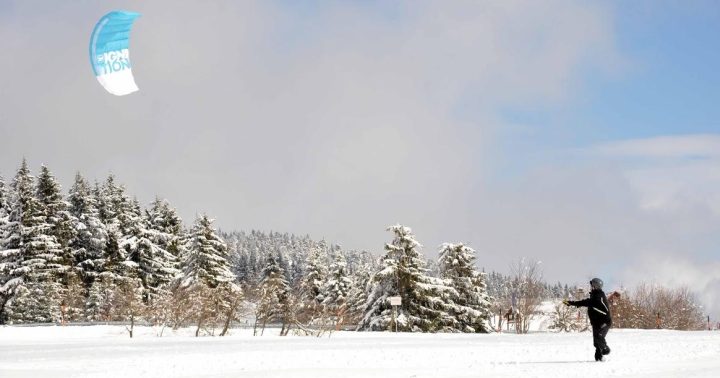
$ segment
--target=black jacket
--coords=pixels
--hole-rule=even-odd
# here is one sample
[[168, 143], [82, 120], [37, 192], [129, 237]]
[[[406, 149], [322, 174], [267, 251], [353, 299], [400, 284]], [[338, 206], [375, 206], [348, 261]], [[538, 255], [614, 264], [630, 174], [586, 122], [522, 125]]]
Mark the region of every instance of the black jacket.
[[590, 292], [590, 297], [579, 301], [568, 301], [568, 304], [579, 307], [588, 307], [588, 316], [593, 327], [599, 327], [604, 324], [611, 325], [612, 321], [609, 304], [605, 294], [601, 289], [595, 289]]

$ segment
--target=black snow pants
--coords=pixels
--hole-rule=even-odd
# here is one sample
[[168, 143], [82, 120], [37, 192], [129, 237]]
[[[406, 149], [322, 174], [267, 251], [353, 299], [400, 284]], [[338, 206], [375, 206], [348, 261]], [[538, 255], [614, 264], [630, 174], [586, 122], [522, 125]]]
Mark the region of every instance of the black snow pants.
[[611, 327], [607, 324], [606, 324], [596, 326], [594, 324], [592, 328], [593, 334], [593, 344], [597, 351], [598, 349], [601, 353], [608, 349], [608, 347], [605, 338], [610, 328]]

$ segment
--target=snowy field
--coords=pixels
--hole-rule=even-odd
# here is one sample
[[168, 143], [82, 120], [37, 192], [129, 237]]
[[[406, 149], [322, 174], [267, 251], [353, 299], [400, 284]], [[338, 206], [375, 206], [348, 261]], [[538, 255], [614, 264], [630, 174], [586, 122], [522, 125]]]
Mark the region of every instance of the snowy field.
[[612, 330], [607, 338], [613, 352], [605, 362], [594, 362], [590, 333], [559, 334], [555, 333], [469, 335], [465, 334], [405, 334], [340, 332], [324, 338], [292, 336], [284, 337], [271, 336], [253, 337], [247, 330], [237, 330], [229, 337], [191, 337], [192, 330], [169, 331], [161, 338], [156, 336], [156, 330], [148, 327], [136, 329], [136, 337], [130, 340], [122, 326], [25, 327], [9, 327], [0, 327], [0, 377], [335, 377], [469, 377], [492, 376], [521, 377], [604, 377], [612, 376], [653, 377], [720, 377], [720, 332], [697, 332]]

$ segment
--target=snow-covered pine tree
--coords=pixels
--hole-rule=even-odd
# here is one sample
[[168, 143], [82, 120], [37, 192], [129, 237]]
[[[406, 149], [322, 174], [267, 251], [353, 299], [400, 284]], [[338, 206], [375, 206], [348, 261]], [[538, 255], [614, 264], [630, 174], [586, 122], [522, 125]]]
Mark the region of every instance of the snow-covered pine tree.
[[9, 207], [8, 198], [9, 194], [6, 187], [4, 178], [0, 174], [0, 250], [2, 247], [2, 233], [4, 229], [4, 225], [7, 223], [8, 219], [9, 211]]
[[[173, 224], [169, 225], [164, 217], [169, 214], [169, 206], [164, 205], [165, 201], [156, 200], [153, 204], [151, 210], [146, 212], [144, 216], [140, 218], [129, 229], [129, 234], [123, 236], [119, 246], [125, 250], [128, 260], [137, 265], [137, 272], [144, 290], [144, 297], [147, 303], [151, 303], [156, 296], [164, 295], [170, 283], [175, 279], [179, 272], [175, 269], [176, 263], [175, 255], [167, 250], [172, 242], [176, 251], [180, 251], [178, 236], [180, 229], [179, 218], [171, 220]], [[139, 205], [133, 200], [133, 209], [139, 209]]]
[[217, 287], [222, 282], [235, 282], [235, 275], [231, 272], [227, 247], [225, 243], [217, 234], [215, 230], [212, 226], [213, 221], [206, 215], [202, 215], [197, 219], [193, 228], [190, 233], [187, 246], [187, 256], [184, 264], [181, 281], [181, 286], [186, 287], [193, 285], [195, 283], [201, 282], [211, 288]]
[[240, 283], [244, 285], [250, 285], [252, 282], [252, 271], [250, 265], [249, 256], [246, 250], [244, 250], [239, 246], [236, 238], [230, 244], [229, 242], [230, 247], [233, 271]]
[[475, 251], [461, 243], [456, 244], [444, 243], [440, 248], [438, 261], [441, 278], [445, 279], [448, 285], [454, 289], [456, 294], [451, 296], [452, 306], [452, 313], [457, 319], [460, 326], [459, 331], [464, 332], [489, 332], [488, 322], [490, 315], [490, 305], [484, 273], [478, 272], [475, 268]]
[[10, 278], [3, 286], [3, 292], [12, 293], [4, 308], [10, 322], [16, 323], [60, 321], [60, 308], [62, 289], [57, 274], [61, 266], [61, 248], [55, 236], [51, 235], [52, 227], [47, 221], [46, 209], [36, 196], [37, 192], [32, 175], [24, 159], [12, 183], [13, 194], [10, 204], [11, 212], [5, 234], [4, 249], [0, 254], [3, 269]]
[[70, 241], [76, 237], [76, 231], [73, 217], [68, 210], [69, 204], [63, 198], [60, 185], [47, 167], [42, 164], [40, 173], [37, 180], [36, 196], [44, 209], [45, 221], [51, 228], [47, 231], [48, 235], [54, 237], [59, 245], [61, 250], [60, 257], [60, 263], [62, 266], [58, 274], [62, 276], [63, 283], [66, 283], [66, 275], [73, 266], [73, 258], [70, 247]]
[[[97, 216], [104, 227], [104, 245], [101, 246], [102, 254], [99, 258], [92, 260], [94, 272], [86, 301], [85, 318], [91, 321], [107, 321], [116, 319], [120, 316], [117, 307], [116, 289], [122, 285], [127, 288], [135, 284], [138, 275], [136, 262], [128, 261], [125, 249], [120, 247], [120, 243], [125, 238], [124, 230], [129, 229], [131, 225], [122, 226], [120, 219], [127, 219], [132, 217], [123, 213], [129, 212], [128, 199], [122, 187], [115, 184], [114, 176], [110, 175], [102, 186], [96, 182], [92, 191], [92, 197], [97, 210]], [[103, 240], [90, 237], [96, 241]]]
[[340, 250], [338, 249], [333, 252], [333, 261], [331, 264], [329, 274], [323, 288], [324, 295], [323, 304], [334, 319], [335, 327], [338, 331], [345, 320], [348, 309], [348, 299], [352, 286], [352, 282], [346, 271], [346, 261]]
[[258, 326], [257, 322], [260, 321], [263, 333], [267, 322], [277, 319], [283, 322], [283, 331], [286, 324], [284, 307], [286, 307], [290, 292], [290, 288], [287, 281], [285, 273], [279, 263], [277, 256], [272, 253], [267, 255], [265, 268], [263, 269], [261, 282], [259, 287], [260, 293], [259, 298], [259, 302], [256, 308], [256, 327]]
[[373, 272], [370, 264], [363, 263], [362, 265], [357, 265], [354, 272], [351, 277], [352, 282], [351, 289], [348, 295], [348, 318], [350, 323], [355, 324], [361, 320], [364, 315], [365, 307], [368, 297], [368, 292], [370, 289], [371, 280]]
[[307, 258], [305, 270], [305, 274], [302, 280], [301, 287], [302, 302], [308, 307], [315, 307], [323, 302], [324, 298], [323, 287], [327, 277], [327, 273], [325, 267], [325, 257], [321, 248], [313, 247]]
[[54, 237], [60, 246], [59, 265], [52, 274], [54, 285], [61, 283], [60, 322], [65, 322], [79, 320], [83, 311], [84, 289], [79, 281], [78, 272], [74, 265], [74, 255], [71, 243], [78, 236], [76, 220], [69, 210], [70, 204], [63, 199], [60, 186], [48, 168], [43, 165], [38, 177], [36, 195], [45, 210], [46, 223], [50, 225], [49, 235]]
[[70, 242], [70, 246], [73, 256], [75, 266], [86, 288], [89, 289], [97, 276], [102, 272], [106, 263], [105, 249], [108, 242], [108, 235], [105, 225], [101, 220], [98, 208], [98, 199], [83, 177], [77, 172], [73, 185], [70, 189], [68, 198], [70, 215], [74, 218], [75, 230], [75, 236]]
[[186, 253], [187, 235], [182, 223], [182, 220], [174, 209], [167, 200], [157, 198], [151, 205], [150, 209], [146, 211], [146, 218], [149, 229], [153, 231], [155, 238], [154, 242], [162, 249], [168, 252], [172, 256], [172, 261], [167, 261], [177, 270], [173, 273], [177, 276], [181, 270], [181, 264], [185, 257]]
[[136, 199], [131, 199], [127, 194], [124, 185], [116, 185], [114, 176], [110, 175], [107, 179], [103, 188], [104, 196], [104, 205], [109, 217], [105, 222], [109, 227], [112, 223], [116, 226], [120, 235], [124, 236], [132, 234], [133, 229], [141, 217], [141, 212], [139, 204]]
[[146, 215], [148, 222], [152, 229], [160, 232], [164, 235], [163, 239], [158, 241], [160, 245], [177, 257], [179, 257], [180, 249], [180, 244], [182, 244], [184, 233], [182, 221], [177, 212], [166, 199], [156, 198], [151, 204], [150, 208], [146, 211]]
[[392, 310], [387, 297], [400, 296], [403, 304], [398, 308], [397, 326], [398, 330], [430, 332], [444, 330], [453, 325], [455, 320], [448, 312], [448, 304], [445, 300], [452, 291], [439, 280], [426, 275], [425, 262], [419, 251], [420, 245], [415, 239], [410, 228], [398, 224], [388, 228], [394, 235], [393, 241], [385, 246], [386, 254], [382, 260], [380, 270], [374, 274], [372, 281], [373, 289], [369, 295], [365, 315], [358, 330], [389, 330], [392, 325]]
[[[32, 193], [32, 178], [26, 164], [25, 159], [11, 185], [11, 191], [3, 191], [4, 201], [4, 212], [2, 228], [0, 232], [0, 301], [0, 324], [8, 321], [7, 305], [15, 294], [15, 290], [23, 281], [25, 273], [22, 267], [24, 247], [31, 239], [30, 234], [22, 227], [27, 226], [22, 219], [24, 214], [30, 220], [28, 209], [32, 206], [36, 208], [37, 204]], [[17, 195], [18, 188], [22, 193], [21, 197]]]
[[9, 298], [3, 290], [4, 285], [10, 278], [5, 272], [4, 274], [2, 253], [5, 249], [4, 244], [6, 228], [9, 220], [9, 211], [8, 196], [9, 194], [5, 185], [4, 177], [0, 176], [0, 324], [4, 324], [5, 319], [3, 319], [5, 303]]
[[137, 264], [127, 259], [127, 252], [120, 245], [126, 237], [131, 236], [134, 228], [139, 220], [139, 211], [134, 210], [132, 202], [125, 193], [124, 187], [116, 185], [114, 176], [110, 175], [102, 186], [96, 184], [94, 193], [98, 201], [98, 212], [100, 219], [105, 225], [107, 236], [105, 247], [105, 265], [101, 270], [102, 274], [109, 275], [118, 285], [125, 280], [137, 278]]
[[287, 254], [287, 249], [286, 245], [282, 245], [275, 250], [277, 254], [277, 260], [278, 264], [284, 273], [286, 279], [289, 284], [292, 282], [291, 270], [291, 266], [292, 262], [288, 259]]

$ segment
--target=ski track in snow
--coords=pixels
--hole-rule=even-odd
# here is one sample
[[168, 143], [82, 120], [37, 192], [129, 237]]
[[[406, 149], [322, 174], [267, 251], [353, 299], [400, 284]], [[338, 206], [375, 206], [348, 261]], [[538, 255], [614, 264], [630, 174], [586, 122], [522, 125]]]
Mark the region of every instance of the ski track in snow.
[[292, 336], [285, 337], [269, 336], [278, 330], [268, 329], [263, 337], [252, 337], [251, 331], [236, 329], [230, 337], [192, 337], [194, 329], [183, 329], [176, 332], [166, 330], [164, 337], [155, 337], [156, 330], [150, 327], [136, 327], [136, 337], [130, 340], [122, 326], [100, 326], [43, 327], [0, 327], [0, 377], [289, 377], [474, 377], [489, 376], [512, 377], [600, 377], [616, 376], [643, 377], [720, 377], [720, 332], [687, 332], [656, 330], [612, 330], [607, 338], [612, 351], [607, 362], [594, 362], [593, 357], [592, 337], [590, 333], [534, 333], [527, 335], [503, 334], [410, 334], [338, 332], [323, 338]]

